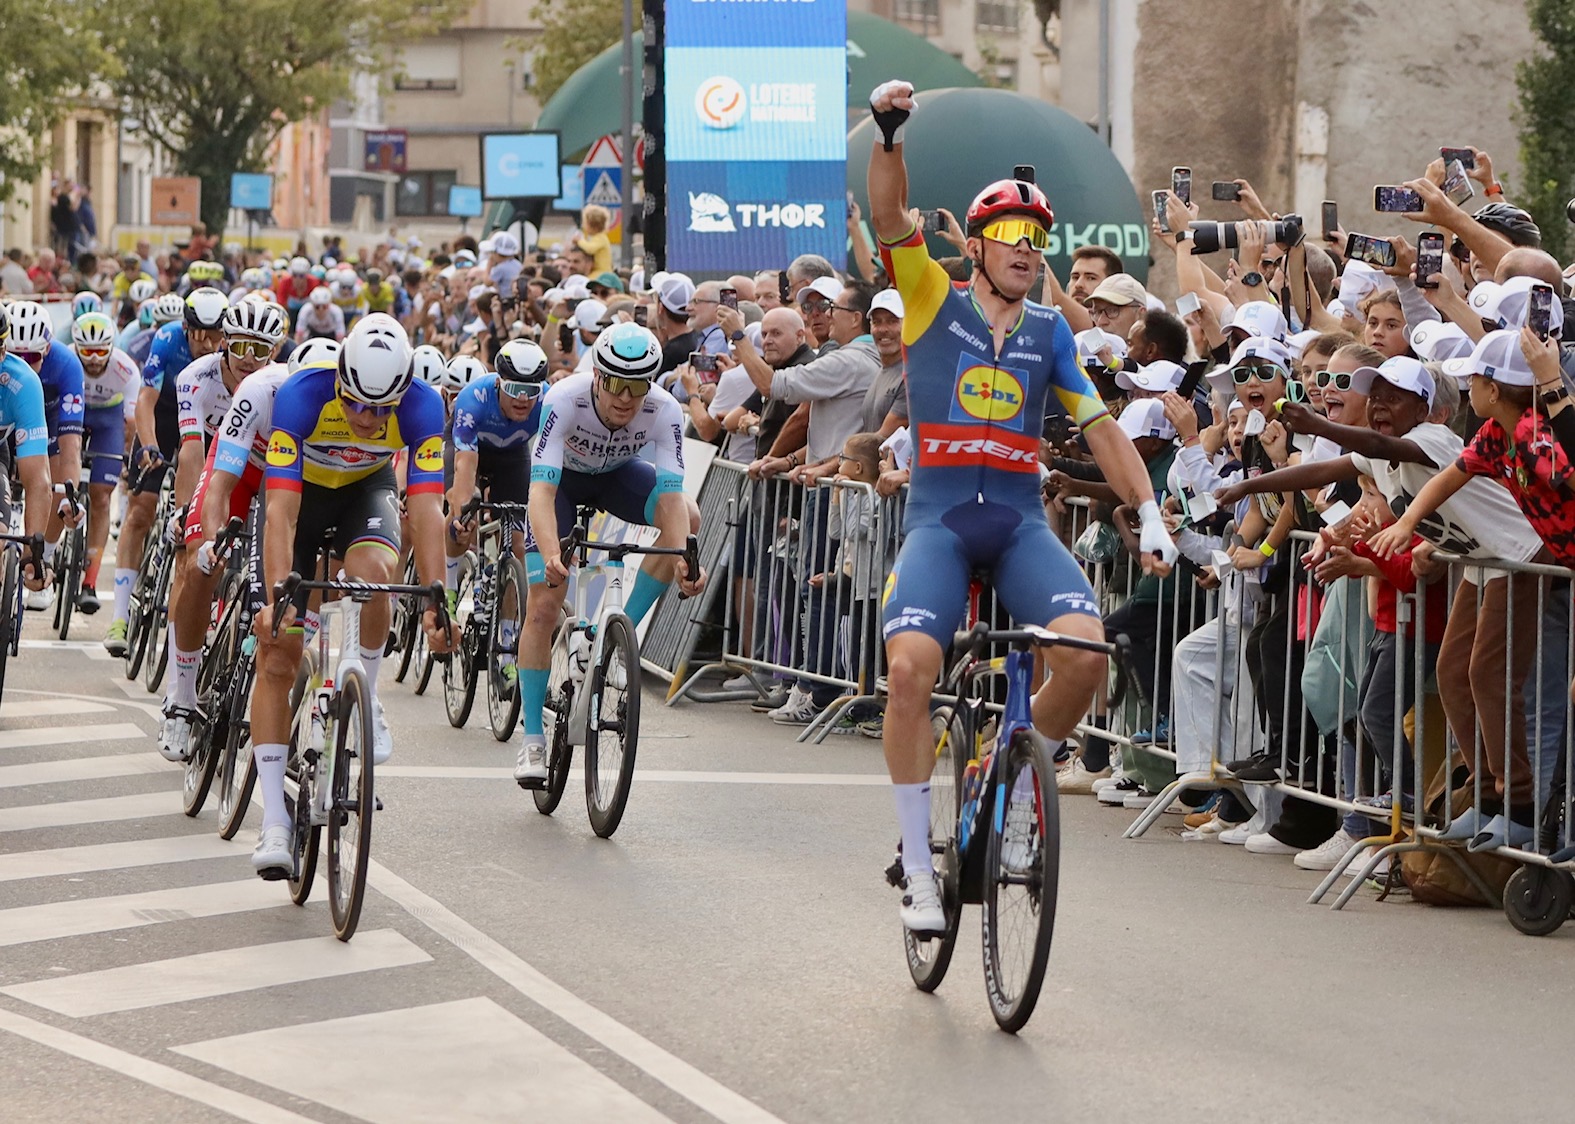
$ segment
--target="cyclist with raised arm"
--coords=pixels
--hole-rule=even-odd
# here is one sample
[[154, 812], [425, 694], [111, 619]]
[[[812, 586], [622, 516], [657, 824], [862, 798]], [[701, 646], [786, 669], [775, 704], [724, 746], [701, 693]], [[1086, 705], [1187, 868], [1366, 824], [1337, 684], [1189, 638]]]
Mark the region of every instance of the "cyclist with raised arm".
[[[883, 737], [901, 833], [905, 892], [900, 920], [915, 935], [939, 935], [946, 923], [931, 859], [929, 782], [936, 756], [929, 718], [929, 702], [947, 648], [963, 614], [971, 571], [988, 570], [1000, 600], [1015, 620], [1102, 643], [1105, 633], [1093, 591], [1074, 558], [1049, 528], [1039, 497], [1039, 436], [1051, 393], [1079, 427], [1113, 490], [1140, 515], [1144, 571], [1166, 574], [1176, 552], [1161, 519], [1148, 475], [1130, 440], [1110, 420], [1096, 390], [1078, 365], [1072, 331], [1058, 312], [1025, 299], [1042, 271], [1053, 213], [1044, 192], [1028, 179], [1005, 179], [989, 185], [972, 201], [965, 224], [973, 280], [956, 286], [926, 252], [923, 234], [909, 211], [901, 132], [915, 105], [912, 84], [892, 80], [874, 90], [870, 105], [882, 139], [872, 149], [868, 178], [870, 214], [892, 281], [903, 299], [908, 395], [915, 450], [901, 552], [885, 587], [884, 614], [889, 693]], [[1056, 647], [1044, 657], [1051, 676], [1032, 698], [1032, 720], [1056, 752], [1085, 712], [1107, 670], [1103, 655]]]
[[[204, 491], [211, 472], [219, 436], [237, 393], [254, 374], [273, 362], [288, 327], [283, 309], [260, 298], [249, 298], [225, 310], [221, 329], [223, 342], [220, 350], [191, 362], [177, 378], [180, 438], [173, 497], [178, 508], [188, 508], [181, 541], [186, 548], [209, 542], [233, 514], [245, 518], [262, 473], [263, 450], [256, 452], [257, 468], [231, 498], [236, 503], [216, 527], [203, 523]], [[211, 561], [211, 546], [204, 565], [191, 566], [196, 551], [184, 549], [176, 555], [168, 622], [171, 672], [166, 687], [159, 751], [168, 761], [186, 760], [197, 707], [197, 676], [218, 579]]]
[[[548, 683], [551, 636], [565, 596], [568, 572], [557, 546], [578, 505], [591, 505], [627, 522], [657, 527], [659, 548], [681, 549], [691, 531], [691, 512], [683, 491], [683, 409], [670, 394], [653, 384], [662, 364], [661, 343], [646, 327], [624, 322], [604, 330], [592, 346], [593, 370], [564, 377], [552, 385], [544, 395], [539, 435], [532, 457], [526, 566], [529, 586], [518, 660], [524, 737], [513, 776], [523, 786], [540, 785], [548, 775], [543, 713]], [[704, 574], [689, 574], [681, 557], [648, 554], [637, 575], [623, 609], [636, 627], [676, 577], [684, 593], [694, 595], [704, 584]], [[639, 455], [648, 444], [653, 450], [652, 460]]]
[[114, 322], [105, 313], [89, 313], [76, 319], [72, 328], [72, 347], [84, 371], [83, 397], [89, 479], [87, 541], [87, 560], [77, 607], [90, 616], [99, 609], [96, 582], [110, 529], [112, 497], [122, 470], [140, 378], [135, 362], [115, 345]]
[[[254, 622], [260, 648], [251, 708], [253, 752], [264, 805], [263, 826], [252, 864], [264, 877], [279, 878], [292, 869], [290, 816], [284, 797], [285, 756], [292, 717], [287, 700], [301, 659], [308, 592], [302, 589], [283, 610], [280, 632], [274, 632], [273, 588], [291, 571], [313, 575], [322, 543], [332, 534], [332, 550], [349, 579], [379, 584], [397, 582], [400, 552], [399, 511], [392, 461], [401, 452], [409, 459], [406, 499], [418, 572], [424, 584], [439, 580], [442, 573], [442, 403], [437, 390], [413, 379], [410, 344], [403, 328], [387, 314], [368, 314], [345, 339], [335, 367], [303, 367], [284, 382], [275, 395], [266, 460], [263, 559], [267, 604]], [[360, 651], [370, 691], [374, 764], [386, 762], [393, 743], [376, 690], [390, 616], [388, 596], [375, 596], [362, 611], [363, 638], [376, 638]], [[427, 607], [424, 621], [429, 649], [440, 655], [457, 644], [457, 629], [437, 630], [435, 607]]]
[[[0, 442], [0, 458], [8, 462], [5, 485], [0, 487], [0, 532], [14, 533], [11, 479], [21, 481], [25, 502], [23, 534], [43, 534], [50, 514], [49, 436], [41, 381], [28, 363], [9, 352], [10, 318], [5, 305], [0, 305], [0, 430], [10, 430], [8, 439]], [[36, 592], [48, 584], [48, 574], [35, 572], [30, 552], [24, 552], [22, 571], [25, 588]]]

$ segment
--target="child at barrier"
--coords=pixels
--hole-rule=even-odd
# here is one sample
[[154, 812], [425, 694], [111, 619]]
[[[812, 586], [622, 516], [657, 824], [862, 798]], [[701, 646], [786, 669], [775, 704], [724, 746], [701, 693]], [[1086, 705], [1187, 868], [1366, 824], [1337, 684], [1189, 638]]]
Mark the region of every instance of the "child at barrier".
[[[886, 565], [872, 494], [860, 488], [838, 487], [832, 489], [827, 528], [828, 536], [835, 542], [833, 571], [812, 576], [814, 588], [835, 588], [839, 616], [838, 625], [846, 677], [860, 683], [860, 693], [873, 694], [876, 674], [876, 658], [881, 649], [879, 603]], [[880, 436], [876, 433], [865, 432], [852, 435], [845, 441], [835, 480], [873, 486], [879, 473]], [[832, 726], [832, 733], [857, 734], [860, 723], [871, 721], [880, 713], [876, 704], [866, 701], [847, 707]]]

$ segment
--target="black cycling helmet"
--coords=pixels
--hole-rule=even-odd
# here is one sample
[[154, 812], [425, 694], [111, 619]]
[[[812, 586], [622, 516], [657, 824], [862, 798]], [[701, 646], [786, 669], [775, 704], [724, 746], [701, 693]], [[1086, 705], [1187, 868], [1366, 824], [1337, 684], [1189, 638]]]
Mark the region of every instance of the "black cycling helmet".
[[1540, 229], [1528, 212], [1506, 203], [1489, 203], [1472, 216], [1479, 224], [1505, 237], [1516, 247], [1541, 248], [1541, 234]]

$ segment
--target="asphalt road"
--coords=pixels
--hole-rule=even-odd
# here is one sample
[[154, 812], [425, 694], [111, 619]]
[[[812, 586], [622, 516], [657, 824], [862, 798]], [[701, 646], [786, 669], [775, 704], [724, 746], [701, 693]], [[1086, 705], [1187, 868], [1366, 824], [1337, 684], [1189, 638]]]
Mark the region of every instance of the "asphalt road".
[[212, 805], [194, 820], [180, 813], [180, 774], [154, 751], [155, 703], [96, 647], [102, 619], [78, 623], [65, 647], [42, 644], [45, 621], [30, 613], [27, 646], [10, 667], [0, 722], [0, 1118], [10, 1121], [569, 1121], [849, 1122], [974, 1118], [1111, 1121], [1341, 1118], [1472, 1122], [1511, 1107], [1524, 1118], [1555, 1119], [1575, 1088], [1564, 1050], [1573, 929], [1539, 941], [1517, 935], [1494, 910], [1441, 911], [1364, 892], [1340, 915], [1304, 903], [1317, 878], [1280, 859], [1179, 839], [1174, 829], [1120, 841], [1131, 813], [1065, 800], [1062, 897], [1049, 978], [1035, 1018], [1016, 1039], [994, 1029], [983, 991], [974, 910], [945, 985], [932, 997], [913, 989], [903, 963], [895, 896], [881, 878], [896, 832], [878, 744], [859, 737], [806, 746], [740, 704], [662, 706], [658, 685], [648, 681], [635, 786], [625, 822], [612, 842], [593, 837], [575, 783], [555, 816], [543, 817], [507, 776], [514, 750], [492, 741], [481, 708], [463, 732], [448, 727], [439, 695], [417, 698], [386, 671], [381, 687], [396, 738], [395, 760], [380, 772], [372, 887], [357, 937], [347, 946], [333, 940], [321, 884], [304, 910], [249, 871], [258, 811], [232, 844], [216, 839]]

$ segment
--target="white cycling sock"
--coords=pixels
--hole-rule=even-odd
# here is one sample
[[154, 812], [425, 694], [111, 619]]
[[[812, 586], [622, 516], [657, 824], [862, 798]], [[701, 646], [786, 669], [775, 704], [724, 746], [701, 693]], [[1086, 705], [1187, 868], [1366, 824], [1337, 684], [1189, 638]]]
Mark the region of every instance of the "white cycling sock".
[[445, 580], [446, 588], [451, 591], [457, 590], [458, 576], [463, 557], [445, 557]]
[[114, 607], [112, 621], [126, 621], [129, 616], [129, 601], [138, 570], [130, 568], [116, 568], [114, 582]]
[[894, 789], [902, 843], [902, 854], [904, 873], [909, 876], [918, 873], [927, 873], [933, 870], [929, 839], [930, 819], [930, 784], [926, 782], [921, 784], [895, 784]]
[[253, 755], [257, 768], [259, 785], [263, 802], [263, 827], [282, 826], [288, 827], [291, 819], [284, 792], [286, 746], [282, 744], [268, 743], [253, 745]]
[[170, 630], [171, 664], [171, 676], [166, 698], [167, 704], [183, 707], [195, 707], [197, 702], [196, 687], [197, 676], [202, 650], [188, 651], [181, 650], [175, 645], [173, 623]]
[[380, 646], [370, 649], [364, 646], [360, 650], [360, 655], [365, 668], [371, 699], [377, 698], [377, 687], [379, 672], [384, 656], [384, 646]]
[[55, 557], [58, 547], [58, 543], [54, 542], [45, 542], [42, 549], [43, 557], [46, 563], [52, 563]]

